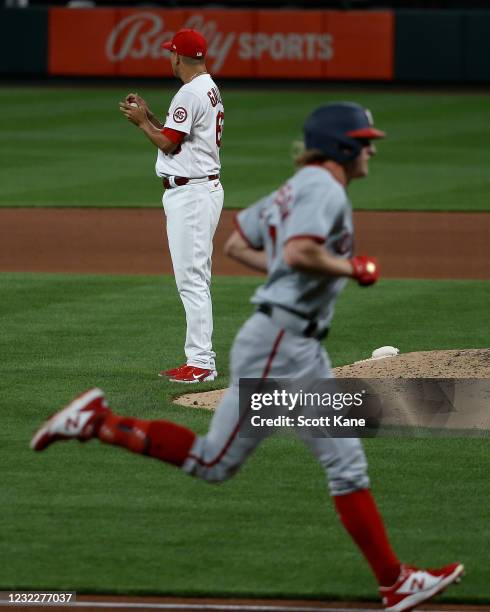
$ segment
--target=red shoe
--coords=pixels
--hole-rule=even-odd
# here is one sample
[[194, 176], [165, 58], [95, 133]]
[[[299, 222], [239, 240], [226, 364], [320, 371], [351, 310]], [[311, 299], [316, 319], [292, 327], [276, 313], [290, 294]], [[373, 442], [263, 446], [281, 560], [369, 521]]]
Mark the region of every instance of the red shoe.
[[444, 590], [450, 584], [459, 582], [464, 571], [464, 565], [456, 563], [438, 569], [429, 569], [423, 570], [402, 564], [399, 578], [392, 587], [379, 587], [383, 605], [386, 611], [399, 612], [412, 610], [419, 605], [427, 601]]
[[183, 369], [188, 367], [186, 363], [175, 368], [164, 371], [159, 372], [157, 376], [164, 377], [171, 377], [175, 375]]
[[213, 369], [205, 369], [193, 366], [188, 366], [182, 369], [178, 372], [170, 377], [170, 382], [175, 382], [191, 384], [194, 383], [212, 381], [217, 377], [217, 372]]
[[36, 451], [41, 451], [54, 442], [60, 440], [77, 439], [81, 441], [86, 441], [92, 437], [96, 425], [110, 412], [103, 392], [99, 389], [93, 388], [80, 395], [64, 408], [55, 414], [43, 424], [31, 440], [30, 447]]

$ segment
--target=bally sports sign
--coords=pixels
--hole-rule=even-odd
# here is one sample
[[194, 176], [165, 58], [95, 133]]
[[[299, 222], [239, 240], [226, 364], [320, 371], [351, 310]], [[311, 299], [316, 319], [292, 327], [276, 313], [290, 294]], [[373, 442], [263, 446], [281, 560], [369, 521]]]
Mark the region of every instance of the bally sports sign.
[[162, 49], [162, 43], [170, 39], [175, 31], [183, 27], [194, 28], [202, 32], [208, 41], [208, 66], [213, 73], [220, 76], [255, 78], [282, 78], [393, 79], [393, 39], [394, 35], [393, 14], [388, 11], [377, 12], [238, 10], [201, 10], [68, 9], [52, 8], [49, 19], [49, 73], [57, 75], [130, 76], [164, 76], [172, 74], [166, 57], [169, 53]]
[[[224, 32], [219, 30], [215, 20], [206, 21], [202, 14], [192, 16], [183, 23], [183, 27], [197, 29], [207, 38], [209, 46], [208, 57], [211, 61], [210, 69], [215, 73], [220, 71], [234, 46], [239, 60], [260, 59], [267, 56], [279, 61], [292, 59], [312, 61], [316, 59], [329, 60], [333, 55], [331, 34], [305, 33], [291, 33], [275, 32], [270, 34], [262, 32]], [[167, 29], [164, 16], [151, 12], [139, 12], [125, 17], [114, 27], [107, 40], [106, 52], [108, 57], [115, 62], [124, 60], [129, 57], [142, 59], [147, 58], [156, 59], [169, 54], [161, 48], [162, 43], [172, 38], [174, 31]]]

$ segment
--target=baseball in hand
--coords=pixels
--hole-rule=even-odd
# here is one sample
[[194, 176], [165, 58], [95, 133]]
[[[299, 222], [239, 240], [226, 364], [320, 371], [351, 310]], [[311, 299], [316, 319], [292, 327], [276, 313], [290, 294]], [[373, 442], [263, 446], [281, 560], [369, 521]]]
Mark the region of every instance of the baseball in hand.
[[133, 101], [129, 103], [130, 106], [138, 108], [138, 104], [135, 102]]

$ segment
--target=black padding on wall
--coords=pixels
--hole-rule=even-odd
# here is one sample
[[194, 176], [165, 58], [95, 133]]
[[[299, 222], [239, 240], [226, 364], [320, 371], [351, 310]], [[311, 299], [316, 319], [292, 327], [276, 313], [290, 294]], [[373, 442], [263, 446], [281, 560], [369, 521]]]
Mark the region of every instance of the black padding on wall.
[[458, 81], [464, 79], [463, 31], [464, 23], [464, 13], [457, 11], [397, 11], [395, 19], [395, 79], [405, 81]]
[[490, 81], [490, 11], [482, 12], [467, 13], [464, 18], [464, 55], [465, 75], [467, 81]]
[[37, 9], [0, 9], [0, 74], [43, 75], [47, 73], [48, 16], [48, 9], [39, 8]]

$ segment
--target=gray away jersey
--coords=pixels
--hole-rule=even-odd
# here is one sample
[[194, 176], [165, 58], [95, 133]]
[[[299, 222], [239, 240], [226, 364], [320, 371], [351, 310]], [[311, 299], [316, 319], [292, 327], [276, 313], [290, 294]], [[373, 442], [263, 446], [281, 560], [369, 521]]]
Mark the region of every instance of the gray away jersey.
[[333, 317], [334, 302], [346, 283], [344, 278], [315, 275], [295, 270], [288, 266], [283, 259], [283, 247], [289, 240], [308, 237], [322, 244], [334, 255], [348, 258], [352, 257], [353, 241], [353, 230], [351, 205], [344, 189], [325, 168], [317, 166], [306, 166], [300, 170], [279, 189], [238, 214], [237, 225], [243, 237], [253, 248], [266, 250], [268, 263], [268, 277], [266, 283], [258, 288], [251, 300], [254, 304], [265, 303], [282, 306], [309, 318], [316, 318], [328, 325]]

